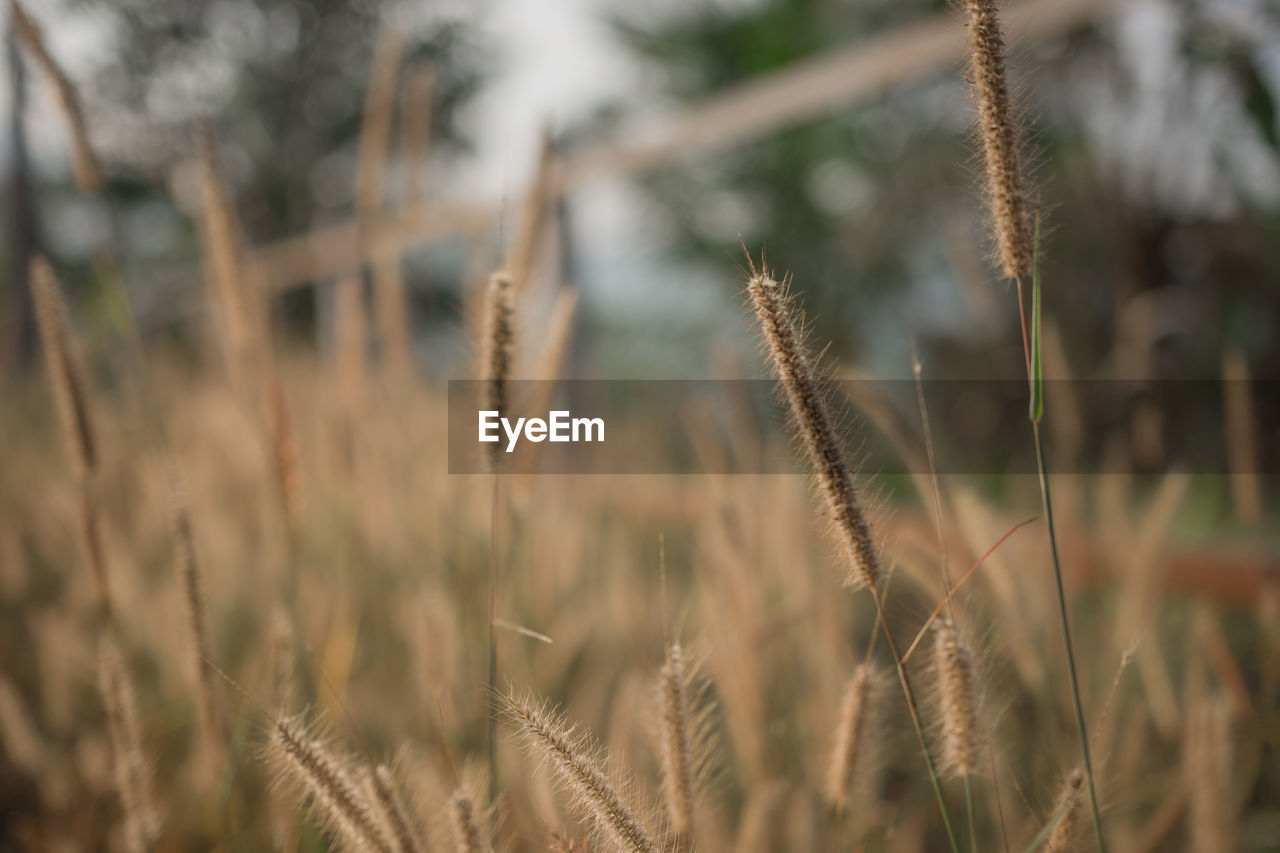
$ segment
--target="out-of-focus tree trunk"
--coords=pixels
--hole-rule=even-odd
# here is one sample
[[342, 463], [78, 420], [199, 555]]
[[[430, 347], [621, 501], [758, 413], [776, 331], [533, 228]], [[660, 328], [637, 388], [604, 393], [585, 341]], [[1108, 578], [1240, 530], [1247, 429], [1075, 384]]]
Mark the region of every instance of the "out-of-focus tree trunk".
[[33, 357], [36, 345], [34, 322], [27, 279], [29, 262], [38, 238], [25, 133], [26, 91], [24, 70], [19, 47], [11, 29], [6, 36], [10, 86], [10, 112], [9, 117], [10, 153], [5, 180], [3, 223], [6, 245], [5, 254], [8, 270], [3, 323], [4, 329], [0, 339], [0, 364], [28, 364]]

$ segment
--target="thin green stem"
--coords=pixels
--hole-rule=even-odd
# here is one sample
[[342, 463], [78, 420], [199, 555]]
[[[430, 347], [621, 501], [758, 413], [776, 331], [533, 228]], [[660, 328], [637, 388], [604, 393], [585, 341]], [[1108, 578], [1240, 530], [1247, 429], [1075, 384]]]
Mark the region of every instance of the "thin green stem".
[[1063, 578], [1057, 542], [1047, 469], [1039, 423], [1032, 423], [1036, 449], [1039, 481], [1055, 576], [1059, 613], [1067, 660], [1069, 680], [1084, 766], [1096, 843], [1099, 853], [1105, 853], [1106, 846], [1102, 831], [1089, 746], [1086, 723], [1081, 701], [1070, 631]]
[[487, 697], [488, 701], [487, 727], [488, 801], [496, 827], [496, 804], [499, 790], [497, 756], [497, 674], [498, 664], [497, 659], [495, 619], [498, 576], [498, 549], [499, 541], [497, 528], [499, 517], [499, 472], [495, 469], [493, 476], [493, 484], [491, 512], [487, 632], [488, 639]]
[[921, 722], [915, 697], [901, 656], [899, 652], [886, 618], [881, 596], [876, 588], [872, 586], [871, 591], [876, 605], [879, 622], [895, 665], [899, 680], [903, 690], [914, 729], [920, 744], [927, 767], [930, 779], [953, 853], [959, 853], [959, 846], [948, 812], [938, 773]]
[[1041, 246], [1041, 214], [1038, 206], [1035, 213], [1032, 274], [1033, 288], [1031, 327], [1028, 331], [1020, 279], [1017, 289], [1022, 334], [1029, 384], [1029, 413], [1036, 451], [1039, 482], [1055, 577], [1059, 613], [1067, 660], [1069, 680], [1088, 789], [1097, 850], [1104, 853], [1106, 849], [1097, 802], [1095, 784], [1072, 644], [1060, 556], [1058, 550], [1046, 460], [1039, 426], [1043, 415], [1043, 393], [1042, 366], [1040, 250]]
[[968, 823], [970, 840], [970, 849], [975, 853], [977, 853], [978, 849], [976, 834], [976, 823], [973, 798], [971, 776], [967, 773], [964, 777], [964, 785], [966, 804], [967, 819]]

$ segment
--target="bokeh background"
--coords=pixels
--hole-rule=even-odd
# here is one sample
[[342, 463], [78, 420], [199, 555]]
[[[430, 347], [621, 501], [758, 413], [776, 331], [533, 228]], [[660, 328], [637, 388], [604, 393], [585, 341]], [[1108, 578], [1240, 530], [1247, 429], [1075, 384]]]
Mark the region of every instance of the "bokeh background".
[[[410, 235], [403, 246], [418, 360], [436, 377], [457, 374], [466, 357], [457, 322], [469, 272], [502, 253], [538, 159], [541, 135], [570, 163], [595, 162], [560, 198], [543, 273], [582, 288], [582, 328], [574, 364], [592, 375], [703, 376], [709, 369], [707, 340], [747, 349], [738, 303], [742, 240], [794, 274], [818, 333], [845, 357], [883, 374], [907, 375], [910, 337], [940, 371], [986, 375], [990, 364], [1018, 366], [1013, 303], [986, 263], [968, 95], [960, 67], [958, 24], [945, 2], [848, 2], [809, 0], [628, 4], [606, 2], [358, 3], [141, 2], [41, 4], [53, 48], [82, 87], [94, 139], [109, 162], [130, 290], [150, 332], [186, 339], [197, 299], [192, 120], [212, 118], [248, 242], [259, 247], [351, 219], [362, 105], [380, 32], [402, 32], [404, 78], [426, 63], [433, 69], [428, 163], [408, 164], [394, 143], [383, 202], [392, 206], [417, 198], [465, 202], [487, 213], [463, 235]], [[1275, 376], [1280, 188], [1276, 95], [1280, 82], [1280, 20], [1264, 0], [1012, 3], [1013, 73], [1046, 222], [1046, 303], [1079, 376], [1140, 372], [1163, 378], [1216, 378], [1225, 344], [1240, 348], [1256, 376]], [[6, 373], [31, 360], [34, 342], [23, 282], [26, 256], [37, 246], [85, 273], [67, 282], [91, 304], [90, 257], [111, 235], [103, 204], [82, 199], [70, 189], [63, 137], [51, 91], [19, 62], [10, 36], [0, 107], [6, 116], [3, 338]], [[313, 347], [327, 346], [325, 277], [304, 275], [272, 301], [281, 325]]]
[[[769, 375], [744, 297], [746, 250], [787, 272], [831, 375], [910, 380], [915, 353], [928, 380], [1019, 380], [1025, 369], [1016, 294], [990, 265], [961, 11], [940, 0], [798, 0], [383, 2], [372, 0], [50, 0], [26, 5], [77, 88], [107, 180], [100, 193], [77, 189], [56, 92], [8, 27], [0, 76], [0, 448], [0, 849], [124, 849], [122, 809], [95, 671], [99, 633], [79, 532], [96, 512], [121, 621], [122, 669], [135, 679], [144, 745], [167, 804], [160, 849], [327, 847], [321, 828], [267, 794], [261, 698], [281, 682], [368, 762], [394, 756], [424, 826], [439, 823], [444, 799], [487, 773], [491, 571], [500, 573], [494, 613], [536, 633], [500, 633], [502, 676], [567, 710], [658, 789], [645, 703], [673, 634], [705, 658], [723, 750], [705, 849], [940, 849], [945, 842], [910, 730], [899, 724], [884, 737], [887, 767], [856, 827], [831, 820], [818, 790], [843, 683], [859, 660], [879, 659], [869, 598], [844, 594], [805, 477], [449, 475], [445, 383], [477, 376], [487, 278], [528, 251], [517, 311], [516, 378], [759, 380]], [[1046, 374], [1126, 384], [1120, 403], [1083, 410], [1050, 386], [1046, 420], [1066, 579], [1113, 849], [1158, 850], [1208, 836], [1228, 849], [1269, 850], [1280, 835], [1277, 472], [1280, 352], [1280, 9], [1271, 0], [1012, 0], [1002, 6], [1035, 198], [1042, 211]], [[889, 619], [903, 638], [919, 630], [944, 594], [936, 567], [982, 565], [955, 608], [982, 659], [998, 749], [979, 793], [979, 837], [1035, 838], [1078, 755], [1038, 486], [1033, 477], [974, 473], [955, 433], [943, 436], [939, 513], [913, 394], [892, 405], [851, 392], [841, 436], [887, 447], [885, 468], [867, 471], [870, 515], [896, 579]], [[103, 451], [97, 469], [79, 478], [66, 464], [26, 279], [36, 254], [49, 256], [67, 301]], [[205, 123], [240, 230], [238, 278], [268, 309], [260, 372], [237, 363], [215, 287], [218, 246], [200, 228], [217, 215], [197, 140]], [[760, 432], [747, 416], [763, 384], [724, 382], [729, 404], [681, 407], [690, 468], [724, 473], [745, 459], [794, 461], [784, 431]], [[168, 479], [174, 459], [189, 483], [195, 560], [207, 589], [210, 656], [246, 690], [215, 681], [222, 717], [201, 706], [182, 603], [186, 589]], [[500, 746], [503, 849], [544, 850], [548, 830], [581, 830], [518, 748]], [[1011, 418], [967, 406], [985, 448], [1026, 447], [1030, 435], [1019, 396]], [[1194, 380], [1206, 419], [1167, 430], [1157, 393]], [[1101, 450], [1109, 477], [1057, 476], [1084, 445]], [[1162, 435], [1202, 444], [1221, 471], [1190, 470]], [[406, 295], [389, 328], [379, 293]], [[644, 421], [621, 426], [635, 441], [656, 441]], [[910, 666], [928, 684], [923, 653]]]

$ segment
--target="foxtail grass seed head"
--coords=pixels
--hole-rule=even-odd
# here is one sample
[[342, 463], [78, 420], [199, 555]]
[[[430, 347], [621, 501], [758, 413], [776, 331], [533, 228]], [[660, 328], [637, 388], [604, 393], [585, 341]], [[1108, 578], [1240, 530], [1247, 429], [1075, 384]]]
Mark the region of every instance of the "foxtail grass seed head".
[[696, 790], [696, 758], [693, 752], [694, 748], [685, 654], [679, 643], [670, 646], [668, 659], [661, 672], [660, 698], [661, 734], [660, 755], [667, 812], [672, 831], [679, 836], [692, 835]]
[[199, 157], [200, 224], [212, 294], [223, 333], [224, 356], [232, 372], [245, 370], [254, 350], [255, 320], [252, 304], [246, 291], [242, 273], [239, 227], [230, 193], [226, 185], [219, 162], [212, 130], [207, 123], [200, 123], [195, 130]]
[[628, 853], [655, 853], [662, 848], [655, 839], [659, 837], [649, 829], [623, 793], [602, 769], [594, 747], [586, 738], [576, 734], [564, 720], [527, 698], [509, 695], [503, 698], [507, 716], [521, 736], [526, 751], [542, 760], [571, 797], [571, 805], [589, 817], [602, 840], [611, 848]]
[[192, 660], [192, 667], [203, 726], [210, 745], [219, 759], [224, 754], [225, 746], [221, 706], [212, 679], [211, 663], [213, 659], [202, 582], [196, 555], [189, 504], [184, 482], [175, 464], [170, 465], [170, 502], [178, 567], [184, 591], [183, 600], [185, 606]]
[[18, 40], [35, 63], [48, 78], [55, 91], [59, 109], [67, 125], [70, 134], [73, 177], [78, 188], [84, 193], [95, 193], [100, 190], [103, 182], [101, 166], [89, 141], [86, 122], [78, 91], [48, 50], [39, 28], [17, 0], [10, 0], [11, 19], [13, 28]]
[[1081, 790], [1084, 780], [1083, 772], [1077, 767], [1068, 776], [1055, 804], [1053, 815], [1057, 820], [1048, 838], [1046, 849], [1050, 853], [1067, 853], [1084, 825], [1084, 804], [1081, 796]]
[[957, 776], [969, 776], [978, 773], [982, 742], [979, 721], [974, 667], [970, 651], [961, 642], [955, 626], [947, 620], [941, 620], [935, 630], [934, 662], [942, 721], [942, 763], [948, 771]]
[[465, 790], [459, 788], [450, 799], [448, 803], [449, 820], [457, 853], [486, 853], [491, 849], [481, 828], [474, 800]]
[[873, 667], [867, 663], [857, 667], [846, 685], [842, 700], [826, 782], [825, 796], [829, 805], [836, 809], [844, 809], [850, 805], [859, 786], [868, 784], [875, 747], [873, 742], [876, 732], [876, 679]]
[[982, 145], [987, 198], [999, 261], [1004, 275], [1009, 279], [1021, 278], [1029, 272], [1032, 258], [1032, 238], [1025, 197], [1024, 180], [1019, 161], [1019, 138], [1016, 116], [1011, 105], [1005, 70], [1005, 49], [995, 0], [964, 0], [969, 29], [970, 61], [969, 71], [972, 94], [978, 109], [979, 137]]
[[846, 584], [853, 588], [874, 587], [881, 574], [878, 556], [849, 465], [844, 458], [816, 371], [804, 344], [801, 326], [790, 304], [787, 281], [777, 282], [764, 270], [754, 271], [748, 285], [748, 293], [767, 346], [771, 363], [787, 402], [791, 418], [813, 469], [826, 510], [833, 524], [833, 532], [846, 563]]
[[282, 718], [273, 724], [270, 745], [271, 763], [282, 778], [295, 784], [311, 801], [316, 815], [342, 840], [345, 849], [356, 851], [390, 851], [390, 846], [380, 831], [375, 811], [339, 761], [320, 740], [313, 738], [307, 728], [296, 718]]
[[388, 767], [380, 764], [373, 771], [370, 777], [372, 787], [377, 801], [386, 818], [396, 853], [421, 853], [423, 846], [396, 789], [395, 781]]
[[[506, 417], [510, 412], [509, 387], [512, 365], [512, 352], [514, 343], [512, 281], [505, 272], [497, 272], [491, 276], [487, 293], [484, 371], [487, 409], [499, 412], [499, 417]], [[490, 465], [496, 471], [499, 461], [499, 444], [494, 444], [490, 449]]]
[[129, 675], [123, 655], [114, 639], [109, 634], [102, 637], [99, 650], [98, 671], [99, 684], [113, 756], [115, 786], [122, 806], [126, 844], [130, 850], [147, 850], [159, 838], [161, 830], [160, 812], [155, 802], [152, 765], [142, 746], [132, 681]]
[[93, 474], [97, 464], [97, 444], [87, 396], [83, 367], [73, 339], [64, 301], [52, 268], [42, 256], [32, 258], [30, 269], [30, 286], [45, 360], [49, 386], [54, 397], [69, 462], [75, 476], [83, 483]]

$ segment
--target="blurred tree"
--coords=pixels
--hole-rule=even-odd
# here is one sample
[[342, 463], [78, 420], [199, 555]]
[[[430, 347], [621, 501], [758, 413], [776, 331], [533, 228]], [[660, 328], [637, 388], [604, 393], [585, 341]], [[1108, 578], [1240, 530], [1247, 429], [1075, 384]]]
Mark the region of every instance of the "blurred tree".
[[[455, 156], [468, 148], [458, 113], [479, 89], [486, 56], [470, 17], [434, 12], [403, 0], [272, 0], [264, 3], [241, 0], [66, 0], [60, 5], [31, 8], [58, 53], [58, 34], [67, 28], [87, 34], [93, 49], [62, 58], [82, 91], [92, 138], [108, 166], [110, 197], [129, 264], [163, 280], [165, 266], [184, 268], [197, 252], [189, 207], [193, 202], [190, 175], [179, 167], [194, 154], [193, 120], [211, 118], [246, 235], [255, 242], [303, 232], [328, 219], [351, 213], [363, 101], [375, 45], [383, 27], [395, 27], [405, 35], [404, 67], [429, 62], [435, 69], [431, 119], [432, 158]], [[68, 273], [68, 282], [88, 281], [87, 257], [106, 229], [95, 224], [107, 211], [77, 195], [68, 183], [45, 181], [38, 193], [45, 217], [56, 215], [67, 226], [49, 230], [50, 250], [85, 274]], [[131, 274], [135, 289], [143, 281]]]
[[[1204, 0], [1165, 0], [1118, 9], [1076, 33], [1014, 52], [1015, 84], [1036, 122], [1029, 135], [1050, 227], [1046, 265], [1050, 309], [1086, 372], [1101, 369], [1122, 331], [1124, 307], [1139, 293], [1161, 290], [1159, 320], [1150, 332], [1157, 377], [1216, 373], [1225, 340], [1244, 344], [1259, 375], [1280, 372], [1280, 250], [1280, 172], [1275, 105], [1280, 73], [1273, 51], [1280, 35], [1275, 7], [1259, 0], [1223, 5]], [[977, 174], [969, 167], [971, 107], [959, 69], [945, 77], [903, 87], [870, 103], [647, 176], [643, 186], [671, 226], [670, 243], [680, 256], [720, 266], [740, 253], [739, 238], [794, 274], [820, 340], [833, 342], [833, 353], [906, 369], [906, 334], [924, 337], [936, 372], [1015, 375], [1021, 361], [1012, 300], [981, 261], [983, 231]], [[661, 98], [685, 104], [826, 50], [849, 45], [926, 14], [960, 14], [941, 0], [851, 3], [837, 0], [763, 0], [747, 3], [702, 2], [660, 13], [627, 11], [612, 22], [624, 41], [657, 72]], [[989, 336], [998, 329], [1000, 352]]]
[[403, 0], [273, 0], [267, 4], [240, 0], [119, 0], [106, 6], [89, 0], [77, 0], [107, 17], [114, 48], [89, 87], [88, 100], [100, 106], [93, 113], [111, 155], [126, 162], [132, 159], [145, 170], [165, 167], [191, 151], [188, 128], [194, 118], [212, 116], [227, 154], [228, 167], [238, 185], [252, 190], [241, 211], [248, 231], [262, 239], [305, 230], [324, 209], [350, 206], [354, 174], [354, 154], [373, 51], [382, 26], [395, 26], [406, 35], [405, 65], [429, 60], [436, 68], [432, 126], [436, 153], [455, 154], [467, 146], [457, 119], [459, 109], [479, 90], [484, 53], [467, 19], [430, 14]]

